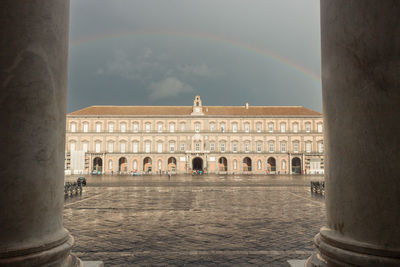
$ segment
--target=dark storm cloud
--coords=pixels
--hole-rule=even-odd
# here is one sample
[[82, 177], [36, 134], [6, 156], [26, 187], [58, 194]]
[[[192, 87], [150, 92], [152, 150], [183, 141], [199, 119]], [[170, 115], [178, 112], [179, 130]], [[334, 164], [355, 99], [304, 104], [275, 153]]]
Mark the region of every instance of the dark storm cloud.
[[[268, 1], [200, 0], [196, 1], [180, 0], [144, 0], [140, 1], [126, 0], [71, 0], [71, 42], [69, 67], [70, 71], [68, 101], [69, 111], [95, 104], [124, 105], [190, 105], [193, 94], [200, 94], [207, 105], [240, 105], [247, 101], [254, 105], [303, 105], [321, 111], [321, 85], [306, 72], [320, 73], [319, 0]], [[270, 55], [283, 57], [286, 61], [273, 59]], [[133, 34], [117, 34], [129, 31]]]

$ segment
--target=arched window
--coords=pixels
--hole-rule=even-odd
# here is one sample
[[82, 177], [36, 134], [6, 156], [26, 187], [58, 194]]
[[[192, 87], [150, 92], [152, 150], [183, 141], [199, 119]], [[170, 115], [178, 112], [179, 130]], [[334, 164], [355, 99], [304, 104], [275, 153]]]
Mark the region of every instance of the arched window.
[[162, 132], [163, 128], [163, 124], [161, 122], [157, 124], [157, 128], [158, 132]]
[[186, 131], [185, 130], [185, 123], [181, 123], [180, 126], [182, 132]]
[[232, 145], [232, 150], [235, 154], [238, 150], [238, 143], [234, 142]]
[[114, 123], [109, 123], [108, 127], [109, 125], [109, 131], [110, 133], [114, 131]]
[[220, 145], [220, 152], [225, 152], [225, 142], [221, 142]]
[[220, 126], [221, 132], [225, 132], [225, 123], [221, 123]]
[[245, 152], [250, 152], [250, 144], [251, 143], [247, 142], [245, 144], [245, 150], [244, 148]]
[[293, 143], [293, 152], [295, 153], [299, 153], [299, 143], [300, 142], [296, 141], [294, 142]]
[[215, 127], [215, 123], [210, 123], [209, 126], [209, 128], [211, 132], [214, 131]]

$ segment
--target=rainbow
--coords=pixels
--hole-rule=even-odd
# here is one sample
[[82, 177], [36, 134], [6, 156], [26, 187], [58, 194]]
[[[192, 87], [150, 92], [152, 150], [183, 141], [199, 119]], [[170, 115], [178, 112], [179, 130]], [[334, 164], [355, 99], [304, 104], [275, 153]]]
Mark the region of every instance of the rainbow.
[[230, 39], [223, 37], [210, 34], [187, 32], [183, 32], [164, 30], [139, 30], [137, 31], [127, 31], [115, 33], [94, 35], [84, 38], [76, 40], [71, 40], [70, 45], [72, 47], [87, 43], [110, 39], [114, 39], [138, 35], [162, 35], [182, 37], [190, 38], [194, 39], [207, 40], [230, 45], [243, 49], [257, 53], [267, 57], [277, 62], [278, 63], [290, 68], [310, 78], [317, 83], [321, 84], [321, 77], [311, 70], [294, 62], [287, 58], [267, 49], [258, 47], [246, 42]]

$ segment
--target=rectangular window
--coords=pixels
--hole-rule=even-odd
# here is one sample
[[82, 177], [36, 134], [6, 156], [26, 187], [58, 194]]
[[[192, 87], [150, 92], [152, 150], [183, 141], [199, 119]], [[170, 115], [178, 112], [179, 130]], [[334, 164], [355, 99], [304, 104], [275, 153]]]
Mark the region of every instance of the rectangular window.
[[225, 124], [221, 124], [220, 126], [221, 130], [221, 132], [225, 132]]
[[158, 132], [162, 132], [162, 125], [160, 122], [157, 126], [158, 130]]
[[181, 130], [182, 132], [185, 131], [185, 123], [181, 123]]
[[323, 153], [323, 143], [318, 143], [318, 151], [319, 153]]
[[249, 152], [250, 151], [249, 147], [250, 149], [249, 143], [245, 143], [245, 152]]
[[262, 127], [261, 123], [258, 123], [257, 126], [257, 132], [261, 132], [262, 131]]
[[150, 152], [150, 144], [151, 146], [150, 142], [146, 142], [145, 145], [145, 152], [148, 153]]
[[323, 127], [322, 123], [319, 123], [318, 125], [318, 129], [317, 129], [319, 133], [322, 133]]
[[181, 151], [185, 151], [185, 144], [183, 143], [181, 143], [180, 148]]
[[195, 146], [195, 150], [196, 152], [200, 151], [200, 143], [196, 143]]
[[75, 143], [71, 143], [70, 145], [70, 149], [71, 153], [73, 151], [75, 151]]
[[262, 144], [261, 143], [257, 143], [257, 152], [261, 152], [262, 150]]
[[269, 152], [272, 153], [274, 152], [274, 143], [269, 143]]
[[123, 141], [120, 145], [120, 151], [121, 153], [125, 153], [126, 151], [126, 143], [124, 142]]
[[215, 125], [216, 124], [212, 123], [210, 125], [210, 130], [211, 132], [214, 131], [215, 127]]
[[286, 132], [286, 124], [285, 123], [281, 123], [280, 125], [281, 131], [282, 133]]
[[237, 143], [233, 143], [233, 152], [237, 152]]
[[83, 126], [83, 130], [84, 132], [88, 132], [88, 125], [89, 127], [88, 123], [84, 123]]
[[146, 122], [145, 127], [146, 132], [150, 132], [150, 126], [151, 126], [148, 122], [147, 124]]
[[109, 153], [113, 153], [114, 144], [111, 142], [109, 143], [108, 144], [108, 151]]
[[110, 123], [109, 126], [109, 131], [110, 133], [113, 132], [114, 128], [114, 124], [112, 123]]
[[220, 148], [221, 152], [225, 152], [225, 143], [221, 143], [220, 147], [221, 149]]
[[88, 143], [84, 142], [83, 145], [83, 150], [85, 153], [88, 152]]
[[98, 123], [96, 125], [96, 132], [101, 132], [101, 125], [102, 124]]
[[158, 143], [157, 146], [157, 151], [158, 153], [162, 153], [162, 143]]
[[133, 126], [133, 130], [134, 132], [138, 132], [138, 128], [139, 128], [137, 123], [134, 123]]
[[307, 134], [308, 133], [311, 131], [311, 124], [310, 123], [306, 123], [305, 126]]
[[174, 153], [175, 149], [175, 143], [170, 143], [170, 152], [173, 153]]
[[297, 142], [293, 144], [293, 151], [294, 153], [298, 153], [299, 151], [299, 142], [298, 144]]
[[273, 125], [273, 123], [269, 123], [268, 126], [269, 132], [273, 132], [274, 123]]
[[232, 131], [236, 133], [237, 131], [237, 125], [235, 122], [232, 126]]
[[139, 143], [135, 142], [133, 144], [133, 152], [136, 153], [138, 152], [138, 144]]
[[71, 132], [76, 132], [76, 124], [75, 123], [71, 123]]
[[121, 132], [126, 132], [126, 125], [127, 124], [123, 123], [121, 125]]
[[311, 143], [306, 143], [306, 153], [310, 153], [311, 151]]
[[297, 133], [298, 131], [298, 124], [296, 123], [294, 124], [293, 125], [293, 132]]
[[170, 132], [174, 132], [175, 130], [175, 125], [176, 124], [172, 123], [170, 125]]
[[214, 151], [215, 149], [215, 144], [214, 143], [210, 143], [210, 151]]
[[195, 125], [195, 132], [200, 132], [200, 125], [201, 124], [197, 123]]
[[96, 153], [100, 153], [101, 148], [101, 144], [100, 143], [96, 143], [95, 146], [95, 151]]
[[282, 142], [284, 143], [281, 143], [281, 152], [285, 153], [286, 151], [286, 143]]
[[250, 126], [247, 122], [245, 125], [245, 132], [249, 132]]

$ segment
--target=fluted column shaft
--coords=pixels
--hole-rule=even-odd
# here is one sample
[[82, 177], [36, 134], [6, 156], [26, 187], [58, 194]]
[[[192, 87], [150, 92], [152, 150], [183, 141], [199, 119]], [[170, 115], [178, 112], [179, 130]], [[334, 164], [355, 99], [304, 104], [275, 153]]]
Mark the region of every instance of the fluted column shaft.
[[400, 163], [400, 87], [400, 1], [394, 0], [322, 0], [321, 5], [323, 110], [325, 127], [326, 174], [325, 172], [326, 188], [327, 227], [323, 227], [315, 239], [319, 252], [307, 261], [310, 266], [400, 266]]

